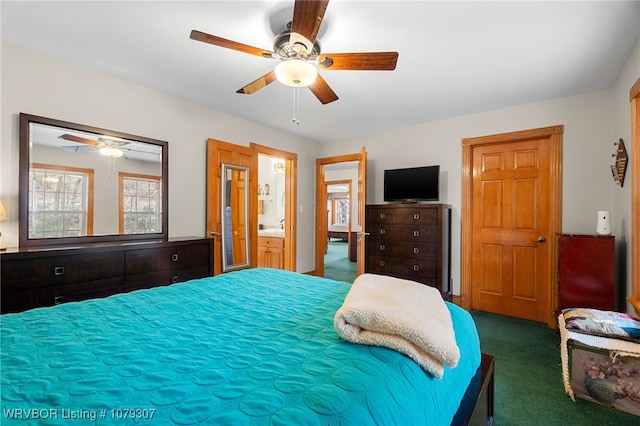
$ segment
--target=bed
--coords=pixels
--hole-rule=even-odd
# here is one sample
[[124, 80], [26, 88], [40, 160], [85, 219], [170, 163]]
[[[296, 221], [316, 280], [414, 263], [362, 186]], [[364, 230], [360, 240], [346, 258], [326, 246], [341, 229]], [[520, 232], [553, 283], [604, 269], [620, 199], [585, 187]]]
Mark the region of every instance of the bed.
[[447, 302], [461, 354], [457, 368], [445, 368], [444, 379], [436, 379], [403, 354], [382, 347], [353, 344], [339, 338], [333, 326], [334, 316], [349, 290], [349, 284], [286, 271], [256, 268], [150, 289], [1, 316], [1, 388], [3, 424], [25, 424], [25, 419], [46, 420], [48, 424], [67, 424], [71, 418], [78, 424], [288, 424], [487, 424], [493, 413], [493, 364], [491, 356], [481, 356], [477, 332], [469, 313]]
[[333, 224], [328, 227], [328, 239], [334, 238], [339, 239], [346, 241], [348, 240], [349, 228], [348, 224]]

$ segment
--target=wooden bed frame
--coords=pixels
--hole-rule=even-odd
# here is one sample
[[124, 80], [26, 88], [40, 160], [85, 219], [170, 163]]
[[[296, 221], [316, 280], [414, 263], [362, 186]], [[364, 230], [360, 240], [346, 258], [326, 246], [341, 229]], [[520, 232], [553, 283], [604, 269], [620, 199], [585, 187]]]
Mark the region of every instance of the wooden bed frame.
[[347, 240], [348, 238], [348, 232], [346, 231], [328, 231], [328, 239], [333, 238]]
[[452, 426], [461, 426], [465, 425], [478, 426], [492, 426], [494, 417], [494, 357], [488, 354], [482, 353], [481, 364], [476, 374], [472, 379], [466, 391], [452, 422]]

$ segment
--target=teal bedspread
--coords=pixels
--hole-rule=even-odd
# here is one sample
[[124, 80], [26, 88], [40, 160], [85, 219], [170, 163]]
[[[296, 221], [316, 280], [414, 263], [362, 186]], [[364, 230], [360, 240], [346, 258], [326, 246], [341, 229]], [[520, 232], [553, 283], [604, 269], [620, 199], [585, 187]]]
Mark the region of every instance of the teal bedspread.
[[390, 349], [353, 344], [341, 340], [333, 328], [333, 318], [349, 289], [349, 284], [279, 270], [251, 269], [169, 286], [1, 316], [1, 380], [2, 424], [119, 424], [319, 425], [324, 424], [449, 425], [469, 382], [480, 364], [479, 340], [473, 321], [467, 312], [448, 303], [462, 357], [457, 368], [445, 368], [444, 379], [432, 378], [407, 357]]

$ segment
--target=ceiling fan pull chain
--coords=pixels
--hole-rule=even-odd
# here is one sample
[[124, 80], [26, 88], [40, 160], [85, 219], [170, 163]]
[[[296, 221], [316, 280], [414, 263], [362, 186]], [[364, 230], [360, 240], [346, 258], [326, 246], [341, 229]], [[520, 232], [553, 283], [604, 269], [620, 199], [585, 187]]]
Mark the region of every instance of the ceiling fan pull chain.
[[293, 115], [292, 122], [298, 125], [300, 124], [299, 109], [299, 88], [294, 86], [293, 91]]
[[110, 177], [114, 176], [116, 173], [116, 158], [112, 156], [110, 156], [107, 158], [108, 162], [108, 171], [107, 176]]

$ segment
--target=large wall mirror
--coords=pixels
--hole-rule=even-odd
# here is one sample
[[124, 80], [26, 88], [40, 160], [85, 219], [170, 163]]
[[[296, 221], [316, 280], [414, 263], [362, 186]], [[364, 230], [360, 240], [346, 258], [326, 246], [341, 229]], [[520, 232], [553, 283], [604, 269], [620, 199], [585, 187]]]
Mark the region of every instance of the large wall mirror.
[[168, 142], [79, 124], [26, 114], [20, 114], [19, 240], [20, 246], [31, 247], [101, 242], [166, 240], [168, 235]]
[[221, 173], [221, 200], [222, 234], [221, 238], [222, 248], [222, 268], [223, 272], [249, 267], [249, 243], [248, 214], [249, 168], [237, 165], [223, 163]]

